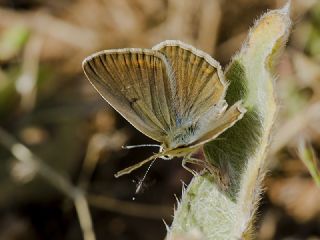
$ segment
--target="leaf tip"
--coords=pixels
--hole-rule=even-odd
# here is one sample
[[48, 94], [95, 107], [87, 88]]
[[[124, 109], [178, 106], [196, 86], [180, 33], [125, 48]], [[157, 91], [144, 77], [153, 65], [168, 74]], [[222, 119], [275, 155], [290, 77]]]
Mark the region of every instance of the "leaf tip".
[[284, 14], [289, 15], [291, 11], [291, 0], [288, 0], [284, 6], [280, 9], [278, 10]]

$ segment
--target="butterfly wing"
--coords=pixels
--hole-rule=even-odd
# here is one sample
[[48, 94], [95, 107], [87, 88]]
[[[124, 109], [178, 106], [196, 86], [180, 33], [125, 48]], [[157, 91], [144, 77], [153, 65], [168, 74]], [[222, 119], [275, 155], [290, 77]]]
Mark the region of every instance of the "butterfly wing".
[[242, 118], [246, 111], [246, 109], [242, 106], [242, 102], [240, 101], [238, 102], [237, 102], [223, 113], [222, 112], [221, 116], [216, 119], [209, 121], [209, 122], [204, 118], [201, 119], [199, 124], [200, 124], [199, 138], [194, 142], [190, 145], [193, 147], [199, 146], [209, 142], [215, 139], [216, 138], [225, 131], [231, 127], [238, 121]]
[[134, 126], [146, 135], [160, 142], [164, 142], [167, 147], [177, 147], [181, 145], [188, 145], [198, 139], [200, 134], [188, 134], [189, 127], [195, 123], [202, 122], [202, 118], [210, 113], [210, 119], [218, 116], [211, 116], [218, 112], [226, 91], [227, 86], [219, 63], [205, 53], [179, 41], [165, 41], [155, 46], [152, 50], [133, 49], [109, 50], [95, 54], [84, 60], [83, 67], [88, 79], [109, 104], [113, 107]]
[[175, 80], [172, 84], [171, 90], [174, 97], [174, 108], [176, 109], [177, 119], [191, 119], [195, 121], [202, 115], [224, 98], [227, 86], [219, 63], [206, 53], [180, 41], [174, 40], [167, 40], [153, 47], [152, 49], [163, 53], [167, 58], [172, 70], [172, 78]]
[[210, 114], [209, 119], [217, 118], [226, 93], [227, 85], [224, 79], [224, 75], [218, 62], [209, 55], [204, 52], [182, 42], [174, 40], [167, 40], [151, 48], [164, 54], [171, 67], [171, 74], [170, 79], [172, 79], [170, 88], [173, 99], [171, 108], [174, 112], [175, 120], [172, 132], [168, 136], [167, 142], [172, 149], [184, 145], [188, 145], [200, 136], [191, 129], [198, 129], [197, 124], [203, 116]]
[[226, 105], [223, 106], [221, 112], [217, 113], [218, 117], [215, 119], [211, 118], [211, 119], [202, 118], [200, 121], [200, 129], [195, 140], [187, 145], [177, 148], [168, 149], [164, 154], [178, 156], [183, 156], [191, 152], [193, 152], [201, 146], [217, 138], [218, 136], [231, 127], [238, 121], [242, 118], [246, 111], [246, 110], [242, 105], [241, 100], [232, 106], [227, 110], [225, 112]]
[[156, 141], [163, 142], [171, 123], [172, 114], [168, 104], [171, 100], [168, 94], [168, 69], [166, 60], [163, 54], [152, 50], [140, 49], [123, 49], [119, 50], [108, 50], [97, 53], [87, 58], [83, 62], [83, 69], [88, 79], [105, 100], [135, 127], [143, 133]]

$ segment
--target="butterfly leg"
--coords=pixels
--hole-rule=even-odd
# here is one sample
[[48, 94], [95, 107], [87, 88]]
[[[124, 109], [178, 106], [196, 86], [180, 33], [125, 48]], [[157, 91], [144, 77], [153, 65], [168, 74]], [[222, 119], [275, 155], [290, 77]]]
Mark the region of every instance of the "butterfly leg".
[[189, 172], [195, 176], [197, 175], [197, 172], [193, 170], [186, 165], [188, 163], [193, 163], [191, 162], [190, 162], [188, 156], [187, 156], [183, 158], [182, 163], [182, 167]]
[[200, 159], [191, 157], [191, 155], [186, 155], [188, 156], [185, 156], [182, 162], [182, 166], [188, 171], [192, 173], [194, 175], [198, 175], [198, 173], [196, 171], [192, 170], [185, 165], [188, 163], [193, 164], [203, 168], [205, 170], [210, 171], [208, 172], [212, 173], [214, 169], [214, 167], [205, 160]]
[[193, 163], [198, 165], [204, 168], [204, 170], [208, 171], [216, 180], [220, 187], [225, 190], [229, 186], [230, 182], [228, 175], [222, 173], [224, 172], [219, 169], [219, 168], [213, 165], [206, 159], [203, 159], [205, 160], [190, 157], [189, 159], [190, 163]]
[[[209, 162], [206, 160], [194, 158], [190, 157], [192, 156], [187, 156], [183, 159], [182, 164], [182, 165], [187, 171], [191, 172], [194, 176], [200, 175], [197, 172], [191, 169], [186, 166], [186, 163], [189, 163], [197, 165], [203, 168], [204, 171], [208, 171], [215, 179], [216, 180], [219, 187], [221, 187], [222, 190], [226, 190], [228, 186], [229, 181], [227, 181], [228, 179], [223, 178], [221, 173], [218, 168], [214, 166]], [[200, 173], [200, 174], [201, 175], [203, 172]]]
[[200, 159], [189, 157], [189, 162], [197, 165], [204, 168], [206, 170], [213, 175], [217, 175], [218, 169], [207, 161], [207, 160]]
[[[187, 156], [185, 159], [184, 164], [186, 163], [190, 163], [196, 165], [197, 165], [204, 168], [204, 170], [206, 170], [211, 174], [215, 176], [219, 175], [219, 171], [218, 168], [217, 168], [205, 160], [201, 159], [194, 158], [190, 156]], [[193, 172], [195, 171], [193, 170], [192, 170]]]

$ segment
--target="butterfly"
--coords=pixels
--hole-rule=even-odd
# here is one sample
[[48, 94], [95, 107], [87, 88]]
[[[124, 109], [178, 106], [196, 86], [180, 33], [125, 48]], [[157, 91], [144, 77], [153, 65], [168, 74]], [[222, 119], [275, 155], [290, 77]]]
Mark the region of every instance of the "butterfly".
[[213, 140], [241, 119], [246, 111], [240, 100], [228, 109], [228, 103], [224, 100], [228, 84], [224, 77], [220, 64], [208, 54], [192, 46], [177, 40], [166, 40], [156, 45], [150, 49], [130, 48], [105, 50], [94, 54], [86, 58], [83, 62], [83, 69], [88, 79], [101, 96], [133, 126], [147, 136], [161, 143], [159, 152], [136, 164], [122, 170], [115, 174], [116, 177], [129, 173], [147, 163], [159, 158], [167, 160], [176, 157], [183, 157], [182, 166], [189, 171], [194, 172], [185, 164], [192, 163], [202, 166], [213, 174], [217, 171], [207, 160], [192, 158], [193, 154], [200, 150], [203, 145]]

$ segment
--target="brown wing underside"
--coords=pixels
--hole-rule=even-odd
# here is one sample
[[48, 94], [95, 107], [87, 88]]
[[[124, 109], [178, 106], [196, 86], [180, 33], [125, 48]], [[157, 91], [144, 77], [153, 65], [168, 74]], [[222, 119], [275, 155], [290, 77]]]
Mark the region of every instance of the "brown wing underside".
[[136, 49], [108, 50], [98, 53], [84, 60], [83, 68], [89, 80], [108, 103], [112, 106], [135, 127], [146, 135], [160, 142], [166, 142], [167, 136], [184, 126], [197, 121], [223, 98], [225, 94], [226, 86], [219, 64], [208, 55], [186, 44], [176, 41], [167, 41], [155, 46], [152, 50]]
[[174, 80], [172, 86], [174, 101], [177, 117], [182, 119], [196, 121], [204, 114], [207, 112], [221, 100], [223, 99], [227, 88], [223, 76], [219, 63], [214, 60], [207, 54], [191, 46], [178, 41], [172, 41], [168, 40], [152, 48], [159, 51], [166, 56], [171, 66]]
[[132, 49], [128, 49], [123, 51], [106, 51], [97, 54], [84, 61], [83, 66], [85, 72], [89, 80], [106, 101], [134, 126], [139, 130], [148, 136], [162, 143], [164, 137], [170, 126], [171, 116], [170, 109], [168, 109], [170, 99], [168, 99], [168, 74], [165, 65], [165, 60], [163, 55], [150, 50]]

